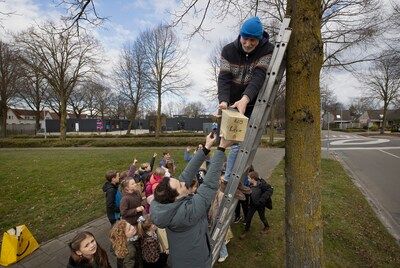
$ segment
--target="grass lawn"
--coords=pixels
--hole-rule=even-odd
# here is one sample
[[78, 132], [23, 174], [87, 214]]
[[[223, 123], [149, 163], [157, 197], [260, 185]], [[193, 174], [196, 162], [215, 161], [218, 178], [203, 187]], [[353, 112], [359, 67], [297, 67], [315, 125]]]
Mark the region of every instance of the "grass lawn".
[[[4, 149], [0, 150], [0, 224], [1, 233], [16, 224], [26, 224], [40, 243], [105, 214], [105, 200], [101, 188], [104, 182], [104, 174], [107, 170], [114, 169], [119, 171], [127, 169], [134, 156], [141, 162], [148, 161], [154, 151], [161, 155], [163, 148], [142, 149], [138, 148], [58, 148], [54, 149]], [[331, 160], [323, 160], [322, 165], [325, 263], [327, 267], [348, 267], [371, 266], [400, 267], [400, 248], [377, 219], [362, 195], [352, 183], [338, 162]], [[270, 234], [260, 235], [261, 225], [257, 215], [255, 216], [249, 236], [242, 240], [238, 238], [243, 228], [242, 224], [233, 224], [234, 237], [228, 246], [229, 254], [227, 261], [217, 267], [282, 267], [284, 263], [284, 188], [283, 163], [273, 173], [271, 180], [275, 190], [273, 198], [274, 209], [266, 213], [271, 226]], [[170, 150], [178, 165], [178, 174], [184, 165], [183, 148]]]
[[[360, 191], [354, 185], [341, 166], [339, 162], [332, 160], [322, 159], [322, 181], [323, 185], [322, 198], [322, 203], [324, 227], [324, 239], [325, 267], [400, 267], [400, 247], [389, 234], [377, 218]], [[239, 238], [244, 226], [240, 223], [232, 225], [235, 237], [228, 245], [229, 256], [225, 262], [215, 267], [284, 267], [284, 249], [285, 245], [284, 234], [284, 166], [282, 162], [272, 174], [271, 183], [274, 187], [273, 203], [274, 207], [272, 211], [267, 210], [267, 218], [271, 226], [269, 233], [261, 236], [260, 232], [262, 225], [257, 213], [255, 214], [250, 233], [243, 241]]]
[[[26, 224], [38, 241], [43, 242], [67, 231], [78, 227], [89, 221], [99, 217], [105, 214], [105, 200], [102, 186], [105, 181], [104, 174], [109, 170], [122, 171], [128, 169], [135, 156], [140, 163], [149, 161], [155, 151], [158, 155], [154, 166], [158, 166], [164, 148], [139, 149], [121, 148], [69, 148], [65, 149], [59, 148], [53, 149], [0, 149], [0, 227], [1, 235], [7, 229], [19, 224]], [[177, 163], [179, 173], [184, 166], [183, 153], [184, 148], [169, 150]]]

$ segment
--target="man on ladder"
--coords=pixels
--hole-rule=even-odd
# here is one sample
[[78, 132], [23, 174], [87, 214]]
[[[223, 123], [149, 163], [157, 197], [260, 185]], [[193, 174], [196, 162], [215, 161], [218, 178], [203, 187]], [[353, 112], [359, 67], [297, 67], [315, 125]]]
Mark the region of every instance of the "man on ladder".
[[245, 188], [240, 184], [253, 160], [262, 136], [281, 79], [285, 70], [285, 62], [284, 57], [291, 33], [290, 25], [290, 18], [284, 18], [274, 45], [269, 43], [260, 21], [256, 16], [247, 20], [242, 26], [240, 35], [237, 41], [225, 46], [222, 52], [218, 85], [219, 109], [227, 109], [229, 103], [231, 108], [236, 108], [243, 114], [250, 117], [244, 139], [240, 144], [232, 147], [227, 163], [224, 192], [216, 219], [211, 227], [211, 239], [213, 263], [221, 257], [222, 253], [226, 253], [224, 238], [230, 224], [237, 202], [239, 190]]
[[[218, 78], [218, 91], [219, 109], [227, 109], [229, 104], [231, 108], [236, 108], [241, 113], [248, 117], [250, 117], [254, 107], [257, 97], [266, 77], [267, 70], [274, 47], [269, 41], [269, 37], [268, 33], [264, 31], [261, 21], [258, 17], [253, 17], [246, 20], [241, 27], [239, 36], [234, 42], [230, 43], [224, 47], [221, 53], [220, 72]], [[225, 174], [224, 179], [226, 185], [230, 179], [231, 173], [240, 148], [238, 144], [233, 144], [227, 159]], [[250, 189], [239, 184], [238, 190], [236, 196], [245, 200], [244, 194], [250, 194]], [[219, 262], [224, 261], [228, 255], [225, 244], [221, 245]], [[226, 189], [223, 186], [222, 190]]]

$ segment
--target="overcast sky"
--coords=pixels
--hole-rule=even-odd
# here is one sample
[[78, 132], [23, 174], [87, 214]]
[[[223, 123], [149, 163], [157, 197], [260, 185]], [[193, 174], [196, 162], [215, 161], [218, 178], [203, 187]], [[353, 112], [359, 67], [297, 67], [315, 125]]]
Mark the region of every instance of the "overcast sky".
[[[155, 1], [145, 0], [96, 0], [97, 11], [101, 16], [108, 17], [108, 21], [100, 28], [95, 29], [92, 33], [100, 40], [104, 48], [106, 61], [103, 67], [110, 72], [119, 54], [120, 49], [125, 42], [134, 40], [139, 32], [170, 19], [169, 11], [176, 10], [179, 1], [171, 0], [159, 0]], [[210, 86], [208, 57], [220, 39], [233, 40], [237, 35], [239, 30], [236, 24], [236, 19], [227, 17], [223, 23], [216, 23], [209, 20], [206, 26], [210, 31], [205, 34], [206, 41], [198, 36], [189, 42], [182, 38], [181, 42], [183, 47], [188, 48], [189, 68], [193, 86], [188, 90], [187, 101], [202, 101], [210, 111], [217, 106], [217, 102], [209, 102], [203, 96], [202, 90]], [[9, 16], [2, 16], [3, 29], [0, 29], [1, 39], [9, 40], [7, 32], [15, 32], [23, 30], [29, 26], [47, 19], [58, 19], [61, 14], [65, 14], [63, 10], [56, 6], [57, 0], [6, 0], [0, 3], [0, 11], [4, 13], [15, 12]], [[357, 81], [351, 74], [344, 72], [332, 72], [324, 81], [334, 90], [339, 100], [347, 105], [352, 97], [358, 97], [360, 93], [360, 87]], [[175, 32], [182, 37], [191, 29], [178, 27]]]

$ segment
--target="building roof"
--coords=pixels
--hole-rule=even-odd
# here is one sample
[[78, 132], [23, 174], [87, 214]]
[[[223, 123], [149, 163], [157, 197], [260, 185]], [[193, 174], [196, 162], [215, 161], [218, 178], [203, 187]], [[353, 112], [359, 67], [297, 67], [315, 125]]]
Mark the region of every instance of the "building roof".
[[330, 112], [334, 117], [334, 121], [352, 121], [353, 118], [352, 117], [349, 110], [345, 110], [339, 111], [341, 110], [338, 110]]

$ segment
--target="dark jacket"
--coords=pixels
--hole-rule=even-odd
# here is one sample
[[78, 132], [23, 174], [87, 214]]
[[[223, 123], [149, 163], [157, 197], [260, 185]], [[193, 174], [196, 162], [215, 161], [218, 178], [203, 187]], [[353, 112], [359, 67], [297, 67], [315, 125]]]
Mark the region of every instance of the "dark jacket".
[[121, 201], [120, 206], [121, 218], [133, 225], [136, 225], [137, 223], [138, 218], [143, 214], [142, 212], [138, 212], [137, 213], [136, 208], [141, 206], [145, 204], [140, 193], [136, 191], [130, 194], [128, 193], [124, 193], [122, 198]]
[[263, 179], [258, 177], [257, 181], [257, 185], [255, 186], [251, 186], [251, 190], [252, 190], [250, 197], [250, 206], [259, 207], [261, 207], [266, 206], [268, 199], [272, 196], [273, 190], [273, 188]]
[[106, 197], [106, 207], [107, 217], [111, 220], [115, 220], [115, 213], [119, 213], [119, 207], [116, 206], [115, 198], [118, 188], [118, 186], [111, 183], [112, 182], [106, 181], [103, 186], [102, 188], [105, 193]]
[[123, 261], [123, 267], [126, 268], [142, 268], [143, 266], [142, 253], [141, 254], [140, 240], [136, 240], [138, 241], [128, 241], [127, 245], [128, 249], [128, 253], [125, 257]]
[[269, 35], [264, 31], [263, 38], [255, 49], [250, 54], [243, 51], [240, 41], [240, 36], [233, 42], [225, 46], [222, 51], [221, 55], [220, 72], [218, 78], [218, 98], [219, 102], [225, 101], [230, 105], [239, 100], [240, 100], [243, 95], [247, 95], [250, 99], [250, 101], [246, 108], [245, 116], [250, 117], [252, 111], [258, 94], [264, 82], [266, 76], [266, 72], [271, 58], [274, 47], [269, 41]]
[[[169, 262], [170, 266], [174, 268], [204, 268], [211, 267], [212, 256], [208, 228], [207, 212], [209, 209], [218, 188], [220, 174], [224, 158], [224, 152], [217, 150], [214, 154], [210, 166], [202, 184], [199, 187], [196, 194], [187, 196], [168, 204], [161, 204], [154, 200], [151, 204], [150, 213], [152, 221], [160, 228], [166, 228], [170, 251]], [[197, 172], [206, 157], [204, 150], [199, 150], [188, 164], [179, 178], [188, 185], [194, 179]]]
[[79, 263], [75, 262], [73, 258], [71, 257], [70, 256], [67, 266], [67, 268], [111, 268], [110, 264], [108, 262], [106, 267], [100, 267], [97, 263], [96, 261], [91, 264], [86, 262], [83, 262]]

